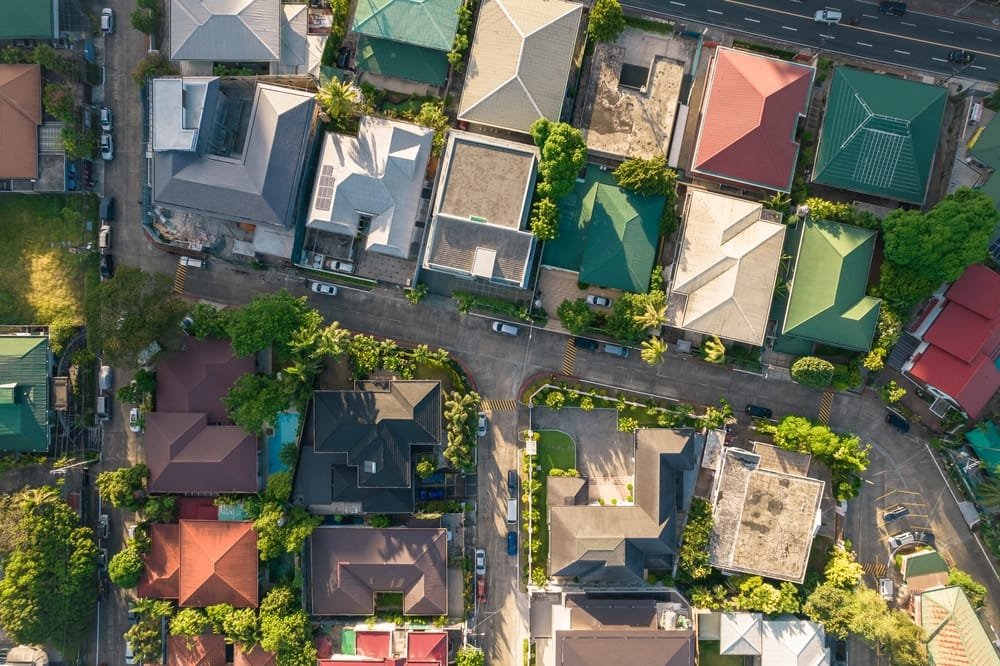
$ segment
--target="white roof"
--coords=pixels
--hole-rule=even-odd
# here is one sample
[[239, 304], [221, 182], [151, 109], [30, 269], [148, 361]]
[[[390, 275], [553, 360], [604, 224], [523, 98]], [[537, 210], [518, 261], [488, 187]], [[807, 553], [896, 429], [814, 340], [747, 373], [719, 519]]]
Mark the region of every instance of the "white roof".
[[741, 655], [760, 656], [762, 643], [762, 617], [761, 613], [736, 612], [738, 613], [722, 613], [720, 620], [720, 644], [719, 651], [721, 655]]
[[829, 650], [825, 647], [825, 634], [821, 625], [803, 620], [768, 620], [763, 623], [763, 637], [761, 659], [761, 666], [828, 666], [830, 662]]
[[480, 10], [458, 114], [462, 120], [524, 132], [540, 117], [559, 121], [577, 39], [583, 6], [559, 0], [484, 0]]
[[281, 27], [280, 58], [278, 73], [291, 75], [308, 73], [309, 58], [308, 29], [308, 16], [307, 5], [283, 4], [282, 9]]
[[195, 151], [197, 147], [202, 116], [209, 84], [214, 81], [216, 77], [153, 78], [152, 87], [153, 132], [152, 139], [153, 151], [170, 150]]
[[280, 33], [279, 4], [277, 0], [171, 0], [170, 15], [171, 60], [222, 61], [237, 62], [276, 61], [280, 59]]
[[671, 304], [668, 315], [672, 326], [755, 345], [762, 345], [770, 313], [771, 301], [782, 252], [785, 226], [762, 218], [764, 211], [762, 204], [689, 187], [684, 212], [684, 230], [672, 284]]
[[372, 217], [367, 236], [366, 249], [403, 258], [408, 256], [434, 131], [409, 123], [366, 116], [361, 119], [358, 137], [339, 134], [328, 134], [325, 139], [316, 173], [307, 226], [332, 233], [353, 236], [358, 232], [359, 215], [363, 214]]

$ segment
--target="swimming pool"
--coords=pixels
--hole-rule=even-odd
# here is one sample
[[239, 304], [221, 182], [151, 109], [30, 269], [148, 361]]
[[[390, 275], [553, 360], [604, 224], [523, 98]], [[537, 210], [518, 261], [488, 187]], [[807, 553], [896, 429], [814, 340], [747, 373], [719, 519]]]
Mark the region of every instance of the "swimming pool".
[[280, 451], [284, 444], [296, 441], [298, 427], [300, 416], [297, 412], [283, 412], [278, 415], [275, 426], [275, 432], [267, 440], [268, 474], [283, 471], [287, 468], [280, 459]]

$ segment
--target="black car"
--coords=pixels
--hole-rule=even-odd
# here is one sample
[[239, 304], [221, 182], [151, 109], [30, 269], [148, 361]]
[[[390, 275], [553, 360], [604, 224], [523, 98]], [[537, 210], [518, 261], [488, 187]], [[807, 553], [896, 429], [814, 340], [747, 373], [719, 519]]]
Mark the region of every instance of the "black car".
[[906, 516], [909, 512], [908, 508], [903, 505], [895, 505], [883, 513], [883, 521], [887, 523]]
[[100, 276], [102, 281], [112, 279], [114, 271], [112, 255], [108, 254], [103, 254], [100, 258]]
[[516, 498], [518, 494], [519, 481], [517, 472], [514, 470], [509, 470], [507, 476], [507, 486], [510, 497]]
[[888, 412], [885, 417], [885, 422], [902, 433], [907, 433], [910, 429], [910, 424], [906, 419], [894, 412]]
[[975, 54], [965, 50], [956, 50], [949, 52], [948, 59], [950, 63], [961, 65], [968, 65], [974, 62], [975, 58]]
[[753, 417], [758, 418], [771, 419], [773, 414], [772, 410], [766, 407], [751, 404], [747, 404], [745, 410], [747, 414]]
[[885, 0], [879, 3], [878, 11], [882, 14], [894, 16], [904, 16], [907, 8], [905, 3], [896, 1]]
[[597, 341], [579, 337], [574, 337], [573, 340], [574, 345], [578, 348], [593, 351], [598, 351], [599, 345]]

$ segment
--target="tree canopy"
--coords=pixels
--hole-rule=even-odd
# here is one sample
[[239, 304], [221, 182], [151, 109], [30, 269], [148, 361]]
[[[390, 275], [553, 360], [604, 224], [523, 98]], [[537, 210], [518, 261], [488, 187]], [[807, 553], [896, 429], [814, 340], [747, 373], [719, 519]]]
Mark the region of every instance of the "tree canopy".
[[263, 649], [276, 654], [278, 663], [284, 666], [315, 666], [317, 652], [311, 638], [311, 627], [308, 615], [302, 608], [295, 592], [290, 587], [278, 586], [271, 589], [261, 602], [259, 611], [261, 643]]
[[484, 653], [479, 647], [465, 645], [456, 652], [456, 666], [483, 666], [485, 662]]
[[587, 31], [590, 38], [599, 42], [614, 42], [625, 27], [625, 16], [618, 0], [597, 0], [590, 10]]
[[530, 218], [530, 228], [533, 235], [540, 240], [546, 241], [555, 239], [558, 235], [558, 205], [550, 198], [546, 197], [535, 202], [532, 206]]
[[290, 341], [295, 331], [300, 328], [304, 319], [311, 310], [306, 304], [306, 297], [296, 298], [283, 290], [275, 293], [258, 296], [244, 306], [228, 315], [227, 331], [235, 353], [240, 356], [248, 356], [264, 349], [272, 344], [284, 349]]
[[101, 472], [98, 477], [96, 483], [100, 497], [117, 508], [126, 507], [133, 509], [139, 509], [140, 503], [136, 496], [137, 492], [144, 488], [145, 482], [149, 475], [149, 468], [145, 465], [140, 463], [130, 467], [125, 467]]
[[162, 620], [171, 616], [173, 609], [172, 603], [165, 600], [139, 598], [133, 602], [132, 607], [138, 618], [137, 622], [126, 631], [124, 636], [130, 643], [133, 649], [133, 653], [137, 664], [156, 664], [161, 662], [163, 647], [161, 624]]
[[831, 469], [834, 487], [833, 491], [836, 499], [849, 499], [857, 495], [861, 481], [860, 475], [868, 468], [870, 447], [862, 444], [858, 437], [847, 435], [841, 436], [834, 433], [827, 426], [813, 423], [804, 417], [788, 416], [776, 426], [763, 426], [762, 429], [773, 433], [775, 444], [782, 448], [811, 454], [819, 459]]
[[796, 360], [791, 367], [791, 375], [794, 380], [803, 385], [814, 388], [822, 388], [831, 384], [835, 369], [833, 364], [826, 360], [817, 357], [805, 356]]
[[567, 194], [572, 190], [579, 172], [585, 164], [587, 153], [586, 145], [580, 131], [568, 123], [560, 122], [552, 122], [544, 118], [540, 118], [531, 125], [530, 132], [536, 145], [540, 151], [538, 171], [541, 179], [537, 187], [538, 194], [542, 197], [556, 199]]
[[693, 498], [689, 514], [684, 530], [683, 539], [678, 555], [678, 579], [683, 582], [691, 582], [707, 578], [711, 573], [712, 569], [709, 563], [709, 543], [713, 525], [712, 508], [710, 503], [700, 498]]
[[619, 186], [645, 196], [659, 195], [666, 196], [672, 192], [675, 184], [676, 173], [668, 167], [666, 159], [662, 154], [650, 159], [632, 158], [624, 161], [613, 172], [616, 181]]
[[223, 399], [230, 417], [236, 425], [253, 434], [262, 434], [265, 423], [273, 423], [278, 414], [290, 405], [290, 394], [286, 386], [278, 379], [269, 375], [247, 374], [238, 378]]
[[574, 300], [565, 300], [559, 306], [557, 310], [557, 315], [563, 327], [571, 333], [575, 335], [580, 335], [586, 332], [593, 324], [597, 315], [587, 304], [584, 298], [578, 298]]
[[145, 566], [145, 563], [138, 549], [133, 544], [127, 544], [119, 551], [113, 555], [108, 565], [108, 578], [115, 584], [123, 588], [133, 588], [137, 586]]

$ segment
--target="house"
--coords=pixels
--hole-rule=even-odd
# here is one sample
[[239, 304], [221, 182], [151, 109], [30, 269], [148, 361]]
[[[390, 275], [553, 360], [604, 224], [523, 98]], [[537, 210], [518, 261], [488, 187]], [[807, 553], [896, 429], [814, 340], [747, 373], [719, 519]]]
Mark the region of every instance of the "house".
[[919, 321], [916, 329], [909, 333], [919, 342], [902, 369], [905, 375], [933, 395], [956, 406], [973, 419], [977, 418], [1000, 387], [1000, 275], [983, 265], [971, 265], [950, 287], [940, 289], [933, 297], [928, 314]]
[[951, 586], [926, 591], [914, 597], [914, 615], [916, 623], [922, 627], [928, 639], [927, 647], [931, 665], [955, 664], [975, 664], [979, 666], [998, 666], [1000, 660], [980, 620], [961, 587]]
[[718, 655], [753, 659], [753, 663], [765, 666], [827, 666], [831, 663], [830, 651], [826, 646], [826, 636], [821, 624], [797, 619], [765, 619], [761, 613], [741, 612], [714, 612], [698, 614], [698, 636], [700, 641], [719, 641]]
[[968, 154], [972, 159], [966, 161], [982, 169], [977, 171], [980, 175], [975, 189], [980, 189], [992, 199], [996, 205], [1000, 208], [1000, 178], [994, 176], [1000, 165], [1000, 122], [995, 118], [975, 133], [968, 143], [969, 149]]
[[648, 291], [651, 274], [656, 258], [660, 233], [660, 223], [666, 202], [664, 196], [646, 196], [618, 187], [610, 173], [595, 166], [587, 166], [584, 178], [578, 178], [574, 190], [559, 201], [559, 237], [545, 244], [542, 260], [544, 265], [580, 273], [579, 282], [601, 287], [639, 293]]
[[712, 491], [713, 523], [709, 557], [711, 565], [725, 572], [739, 572], [802, 584], [804, 577], [813, 539], [821, 523], [821, 503], [825, 485], [823, 481], [805, 476], [809, 464], [808, 457], [801, 454], [792, 455], [775, 447], [757, 443], [753, 452], [731, 447], [725, 448]]
[[152, 177], [153, 202], [156, 206], [197, 215], [256, 226], [254, 252], [290, 259], [295, 234], [287, 229], [295, 226], [303, 171], [313, 136], [316, 118], [314, 95], [308, 91], [242, 80], [209, 77], [170, 77], [154, 79], [151, 87], [153, 172]]
[[253, 359], [236, 357], [227, 341], [188, 339], [186, 349], [157, 365], [156, 410], [146, 415], [146, 441], [147, 463], [151, 473], [146, 486], [153, 493], [193, 494], [254, 493], [258, 490], [258, 459], [256, 438], [230, 422], [222, 400], [238, 377], [254, 371]]
[[50, 419], [50, 385], [51, 360], [48, 335], [18, 334], [0, 334], [0, 452], [48, 452], [52, 430]]
[[923, 591], [947, 586], [949, 577], [949, 568], [947, 564], [938, 552], [934, 550], [920, 550], [899, 555], [901, 562], [900, 570], [903, 578], [911, 594], [919, 594]]
[[673, 327], [757, 346], [762, 346], [770, 318], [773, 290], [782, 256], [785, 228], [780, 222], [780, 214], [766, 209], [760, 204], [689, 186], [684, 204], [682, 230], [669, 287], [668, 324]]
[[247, 652], [242, 645], [236, 644], [234, 650], [233, 666], [277, 666], [277, 658], [274, 653], [266, 651], [258, 644]]
[[170, 59], [182, 61], [229, 62], [241, 63], [276, 62], [281, 57], [280, 5], [273, 0], [245, 0], [241, 2], [206, 2], [202, 0], [170, 0]]
[[[31, 39], [46, 40], [55, 39], [60, 36], [60, 0], [7, 0], [4, 4], [4, 19], [0, 24], [0, 40], [14, 40]], [[7, 127], [6, 123], [0, 123], [0, 126]]]
[[[353, 627], [344, 627], [342, 631], [341, 648], [342, 653], [326, 657], [320, 653], [318, 662], [319, 666], [364, 666], [364, 664], [391, 664], [395, 666], [448, 666], [448, 633], [443, 631], [410, 629], [404, 631], [396, 629], [393, 625], [386, 626], [377, 624], [371, 627], [364, 625]], [[405, 647], [400, 639], [405, 632]]]
[[150, 551], [145, 556], [146, 566], [137, 588], [139, 596], [175, 600], [180, 607], [204, 607], [225, 602], [237, 608], [258, 607], [258, 562], [257, 537], [250, 522], [182, 519], [177, 523], [166, 524], [158, 523], [150, 526]]
[[949, 92], [945, 87], [844, 67], [836, 67], [833, 74], [811, 178], [820, 184], [897, 201], [924, 204]]
[[434, 452], [442, 438], [442, 403], [440, 382], [425, 380], [356, 381], [355, 390], [345, 391], [315, 390], [303, 429], [301, 459], [295, 473], [295, 497], [316, 514], [409, 513], [414, 509], [413, 477], [416, 453]]
[[[0, 135], [0, 153], [5, 157], [0, 163], [0, 180], [15, 179], [34, 179], [38, 177], [38, 127], [42, 124], [41, 69], [37, 64], [0, 65], [0, 125], [4, 130]], [[5, 6], [5, 24], [11, 10]], [[48, 3], [38, 2], [32, 4], [43, 8]]]
[[698, 467], [694, 432], [690, 429], [639, 429], [635, 436], [635, 502], [629, 506], [603, 506], [589, 501], [586, 479], [578, 477], [547, 477], [547, 507], [550, 551], [547, 571], [552, 578], [575, 579], [581, 586], [610, 584], [642, 584], [649, 569], [671, 569], [679, 543], [678, 514], [687, 510], [693, 493]]
[[458, 11], [461, 0], [358, 0], [351, 29], [359, 35], [355, 64], [359, 70], [384, 77], [397, 78], [441, 87], [446, 83], [449, 67], [447, 53], [452, 50], [458, 25]]
[[227, 648], [225, 640], [221, 635], [203, 634], [191, 637], [175, 635], [168, 636], [166, 647], [166, 666], [227, 666]]
[[822, 344], [867, 353], [874, 337], [881, 300], [866, 294], [877, 232], [839, 223], [816, 220], [807, 217], [797, 230], [800, 235], [794, 270], [788, 291], [788, 300], [781, 331], [782, 337], [775, 342], [774, 350], [803, 354], [810, 353], [814, 344]]
[[535, 186], [538, 151], [532, 146], [470, 133], [454, 131], [449, 133], [448, 142], [439, 170], [441, 174], [435, 199], [433, 220], [427, 233], [422, 263], [423, 280], [435, 291], [449, 294], [456, 289], [468, 289], [471, 281], [521, 289], [527, 288], [531, 276], [529, 270], [535, 247], [534, 237], [526, 228]]
[[[314, 268], [326, 267], [336, 251], [338, 237], [352, 250], [355, 236], [362, 236], [365, 250], [406, 259], [410, 255], [434, 130], [409, 123], [368, 116], [362, 116], [357, 136], [333, 133], [327, 134], [323, 142], [306, 223], [307, 234], [301, 263]], [[342, 260], [351, 260], [354, 256], [341, 256]]]
[[732, 48], [718, 47], [711, 62], [699, 130], [692, 163], [693, 176], [754, 189], [788, 193], [792, 186], [799, 149], [796, 136], [799, 120], [807, 115], [815, 70], [810, 66]]
[[401, 528], [333, 527], [321, 526], [312, 533], [308, 546], [309, 560], [307, 609], [312, 616], [373, 615], [378, 605], [377, 596], [381, 594], [401, 595], [403, 615], [435, 616], [446, 615], [448, 611], [447, 576], [447, 530], [437, 528]]
[[560, 0], [485, 0], [480, 4], [478, 21], [470, 51], [466, 76], [458, 111], [460, 121], [526, 133], [534, 121], [543, 117], [553, 121], [560, 120], [569, 76], [577, 44], [583, 9], [581, 5]]

